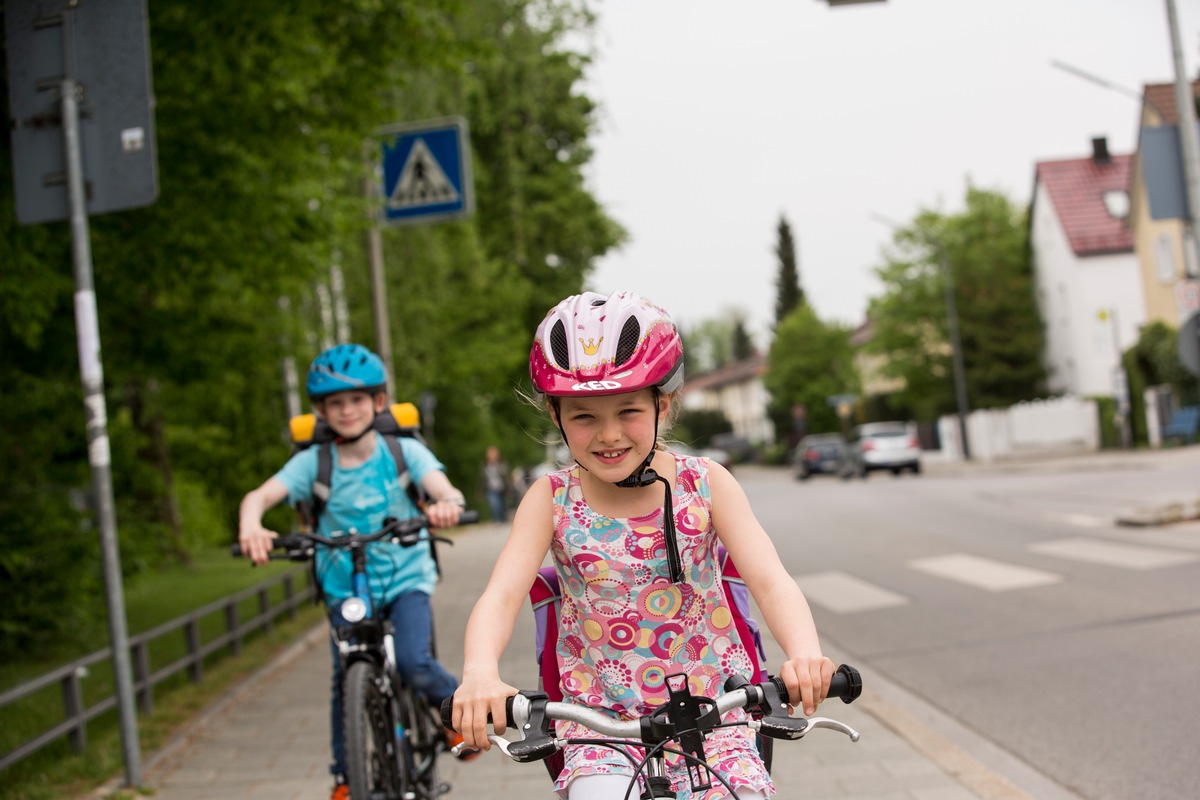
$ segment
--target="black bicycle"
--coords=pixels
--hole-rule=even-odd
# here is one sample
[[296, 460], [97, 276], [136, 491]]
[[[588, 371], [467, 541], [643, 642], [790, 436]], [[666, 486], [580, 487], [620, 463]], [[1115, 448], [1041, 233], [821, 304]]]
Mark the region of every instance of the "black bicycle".
[[[505, 755], [521, 763], [546, 759], [569, 744], [602, 744], [624, 755], [635, 767], [625, 798], [630, 799], [641, 782], [640, 800], [677, 797], [665, 772], [665, 754], [680, 754], [686, 761], [693, 794], [711, 789], [713, 777], [736, 799], [738, 795], [728, 781], [708, 765], [704, 748], [705, 735], [721, 727], [745, 726], [770, 739], [797, 740], [819, 727], [843, 732], [856, 743], [861, 735], [848, 725], [825, 717], [794, 717], [789, 714], [786, 685], [776, 676], [755, 685], [736, 675], [727, 681], [724, 694], [715, 699], [692, 695], [684, 674], [668, 675], [669, 700], [651, 714], [637, 719], [620, 720], [584, 705], [549, 701], [545, 692], [523, 691], [506, 701], [507, 727], [513, 727], [523, 738], [512, 740], [491, 733], [488, 737]], [[861, 676], [855, 668], [841, 664], [833, 677], [828, 696], [852, 703], [862, 692]], [[579, 723], [607, 738], [563, 738], [556, 736], [553, 723], [561, 719]], [[452, 724], [453, 696], [442, 703], [442, 723], [448, 727]], [[746, 710], [745, 720], [724, 722], [723, 715], [734, 709]], [[630, 748], [643, 750], [645, 755], [637, 756]]]
[[[379, 531], [365, 535], [352, 531], [328, 537], [306, 531], [276, 537], [272, 548], [283, 552], [270, 558], [309, 562], [314, 558], [317, 546], [347, 550], [351, 554], [353, 595], [340, 602], [340, 612], [347, 625], [331, 627], [341, 662], [343, 681], [343, 709], [347, 779], [352, 800], [431, 800], [449, 792], [450, 786], [439, 781], [437, 758], [448, 748], [439, 714], [422, 694], [402, 681], [396, 666], [392, 622], [377, 616], [369, 588], [366, 567], [368, 545], [385, 539], [409, 548], [423, 541], [453, 544], [451, 540], [428, 533], [428, 518], [420, 516], [402, 521], [388, 518]], [[478, 522], [478, 512], [463, 511], [459, 524]], [[241, 555], [239, 546], [233, 545], [233, 555]]]

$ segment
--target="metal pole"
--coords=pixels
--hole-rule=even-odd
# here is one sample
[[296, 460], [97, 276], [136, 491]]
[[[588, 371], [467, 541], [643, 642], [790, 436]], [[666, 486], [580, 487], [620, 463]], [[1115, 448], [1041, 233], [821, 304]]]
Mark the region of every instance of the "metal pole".
[[[1168, 19], [1175, 72], [1175, 91], [1181, 149], [1188, 207], [1186, 233], [1184, 237], [1185, 263], [1196, 269], [1200, 269], [1200, 137], [1197, 132], [1197, 121], [1195, 107], [1195, 97], [1186, 73], [1178, 23], [1175, 0], [1166, 0]], [[1191, 256], [1190, 261], [1186, 256], [1189, 251]]]
[[[373, 214], [367, 233], [367, 244], [372, 292], [372, 307], [377, 351], [386, 366], [388, 382], [388, 397], [394, 397], [393, 363], [391, 350], [382, 240], [382, 233]], [[375, 197], [374, 186], [369, 176], [364, 181], [364, 193], [369, 201]]]
[[1117, 310], [1115, 306], [1108, 309], [1111, 322], [1111, 329], [1116, 359], [1114, 378], [1114, 387], [1116, 411], [1121, 427], [1120, 431], [1122, 448], [1129, 450], [1132, 446], [1132, 437], [1130, 413], [1131, 407], [1127, 375], [1123, 362], [1123, 354], [1120, 342], [1120, 337]]
[[76, 290], [74, 297], [78, 350], [86, 416], [86, 433], [105, 584], [111, 647], [127, 785], [135, 788], [141, 784], [140, 754], [128, 638], [111, 477], [111, 462], [96, 302], [90, 248], [90, 234], [85, 197], [76, 81], [69, 77], [61, 81], [61, 108], [69, 202], [69, 220], [72, 242], [72, 260]]
[[967, 418], [969, 414], [969, 406], [954, 286], [953, 275], [945, 249], [939, 243], [937, 247], [942, 271], [948, 328], [952, 352], [952, 361], [960, 435], [964, 460], [971, 460], [971, 455], [967, 427]]

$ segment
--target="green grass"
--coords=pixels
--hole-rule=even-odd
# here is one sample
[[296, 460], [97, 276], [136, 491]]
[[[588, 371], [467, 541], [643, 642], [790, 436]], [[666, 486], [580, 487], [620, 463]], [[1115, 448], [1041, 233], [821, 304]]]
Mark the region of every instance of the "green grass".
[[[203, 682], [191, 684], [185, 672], [155, 687], [153, 713], [138, 715], [143, 756], [166, 741], [177, 728], [323, 618], [321, 609], [307, 603], [292, 622], [282, 617], [271, 635], [258, 635], [244, 642], [241, 656], [229, 657], [229, 648], [222, 648], [205, 659]], [[284, 562], [252, 570], [244, 560], [231, 558], [224, 547], [199, 553], [191, 566], [140, 575], [125, 587], [126, 613], [131, 636], [298, 566]], [[88, 744], [85, 754], [74, 755], [64, 738], [5, 770], [0, 799], [49, 800], [76, 796], [124, 771], [116, 711], [103, 714], [87, 724]], [[0, 752], [5, 752], [63, 720], [62, 692], [55, 685], [0, 710]], [[0, 664], [0, 688], [12, 687], [107, 645], [106, 631], [99, 631], [21, 662]], [[83, 681], [85, 705], [89, 706], [114, 692], [109, 660], [93, 667]], [[150, 648], [151, 670], [161, 669], [187, 653], [182, 630], [153, 643]], [[209, 642], [226, 631], [224, 615], [219, 613], [201, 620], [201, 642]], [[239, 619], [245, 620], [259, 613], [256, 596], [239, 605]], [[272, 604], [283, 596], [282, 586], [272, 589]], [[304, 586], [302, 571], [296, 583], [297, 591]]]

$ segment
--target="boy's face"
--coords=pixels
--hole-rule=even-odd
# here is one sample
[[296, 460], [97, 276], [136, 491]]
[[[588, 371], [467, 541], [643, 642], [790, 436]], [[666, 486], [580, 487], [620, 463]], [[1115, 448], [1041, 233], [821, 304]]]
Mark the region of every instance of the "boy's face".
[[314, 404], [317, 411], [337, 434], [344, 438], [353, 438], [365, 432], [372, 424], [376, 414], [383, 410], [386, 405], [386, 395], [382, 393], [373, 394], [363, 391], [344, 391], [329, 396]]

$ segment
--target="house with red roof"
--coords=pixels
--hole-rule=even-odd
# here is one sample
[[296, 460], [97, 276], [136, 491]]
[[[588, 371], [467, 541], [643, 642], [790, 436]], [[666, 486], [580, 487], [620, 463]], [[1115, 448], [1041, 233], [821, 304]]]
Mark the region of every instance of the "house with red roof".
[[682, 396], [683, 408], [689, 410], [720, 410], [732, 425], [734, 435], [752, 445], [770, 445], [774, 439], [774, 428], [767, 413], [769, 394], [764, 385], [763, 378], [767, 370], [767, 360], [764, 354], [756, 352], [746, 359], [728, 364], [706, 373], [686, 378]]
[[1134, 344], [1147, 317], [1142, 278], [1129, 221], [1130, 204], [1129, 183], [1133, 156], [1109, 154], [1106, 139], [1096, 138], [1090, 157], [1037, 161], [1030, 221], [1030, 240], [1040, 309], [1046, 328], [1045, 360], [1050, 391], [1085, 396], [1116, 396], [1120, 352]]

